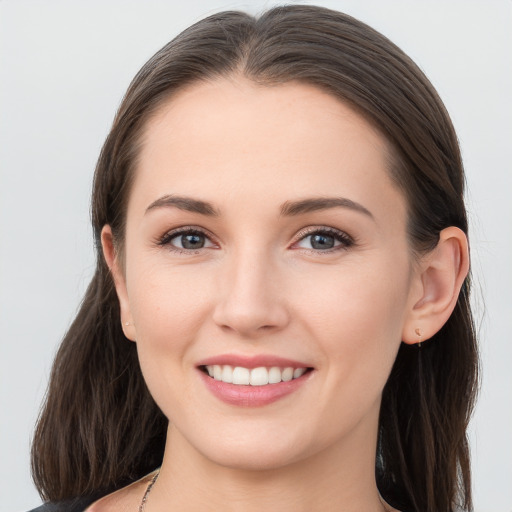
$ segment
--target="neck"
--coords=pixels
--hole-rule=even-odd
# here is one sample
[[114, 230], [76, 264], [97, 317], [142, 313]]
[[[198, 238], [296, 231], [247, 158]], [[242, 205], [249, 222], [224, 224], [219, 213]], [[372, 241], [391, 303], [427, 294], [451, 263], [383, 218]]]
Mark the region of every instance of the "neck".
[[329, 446], [325, 451], [278, 468], [253, 470], [241, 468], [231, 468], [219, 465], [205, 457], [191, 446], [178, 430], [171, 425], [169, 429], [164, 459], [159, 478], [149, 498], [148, 512], [169, 510], [192, 511], [198, 510], [209, 511], [223, 510], [227, 512], [237, 511], [258, 512], [267, 508], [284, 512], [340, 511], [349, 512], [380, 512], [386, 510], [381, 501], [375, 482], [375, 462], [376, 442], [368, 442], [368, 432], [355, 429], [351, 438]]

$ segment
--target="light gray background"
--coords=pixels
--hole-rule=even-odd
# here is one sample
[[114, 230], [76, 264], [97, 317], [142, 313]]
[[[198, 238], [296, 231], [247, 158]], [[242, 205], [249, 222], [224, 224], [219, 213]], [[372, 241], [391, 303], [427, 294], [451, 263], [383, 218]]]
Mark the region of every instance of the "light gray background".
[[[89, 196], [94, 163], [125, 88], [137, 70], [159, 48], [189, 24], [220, 9], [243, 9], [255, 13], [277, 2], [265, 1], [51, 0], [0, 0], [0, 512], [24, 511], [40, 503], [29, 474], [29, 442], [56, 347], [73, 316], [93, 270], [91, 231], [89, 227]], [[372, 25], [392, 39], [419, 63], [443, 97], [460, 137], [467, 172], [476, 312], [480, 333], [484, 373], [481, 396], [471, 427], [475, 500], [477, 512], [512, 512], [512, 213], [511, 130], [512, 108], [512, 1], [506, 0], [483, 1], [342, 0], [315, 2], [344, 11]]]

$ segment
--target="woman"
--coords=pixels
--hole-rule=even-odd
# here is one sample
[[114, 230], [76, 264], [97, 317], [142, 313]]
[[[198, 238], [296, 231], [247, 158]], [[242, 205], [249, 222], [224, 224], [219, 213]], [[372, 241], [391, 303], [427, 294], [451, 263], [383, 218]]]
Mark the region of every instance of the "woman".
[[98, 256], [97, 269], [81, 308], [56, 357], [47, 400], [36, 430], [33, 448], [33, 473], [42, 497], [69, 510], [255, 510], [265, 506], [279, 510], [452, 511], [458, 506], [472, 510], [466, 429], [475, 393], [477, 355], [469, 302], [467, 223], [463, 199], [463, 171], [456, 135], [441, 100], [416, 65], [380, 33], [343, 14], [309, 5], [274, 8], [258, 18], [235, 12], [220, 13], [195, 24], [158, 52], [141, 70], [128, 89], [97, 163], [92, 202], [93, 222]]

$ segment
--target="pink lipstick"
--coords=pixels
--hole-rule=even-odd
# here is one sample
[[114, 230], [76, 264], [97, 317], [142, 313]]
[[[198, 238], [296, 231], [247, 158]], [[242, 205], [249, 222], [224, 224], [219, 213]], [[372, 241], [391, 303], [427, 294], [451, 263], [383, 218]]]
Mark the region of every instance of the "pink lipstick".
[[313, 368], [302, 362], [270, 355], [243, 356], [239, 355], [226, 354], [209, 358], [202, 361], [197, 366], [201, 378], [209, 391], [222, 401], [232, 405], [248, 407], [255, 407], [269, 404], [296, 391], [310, 378]]

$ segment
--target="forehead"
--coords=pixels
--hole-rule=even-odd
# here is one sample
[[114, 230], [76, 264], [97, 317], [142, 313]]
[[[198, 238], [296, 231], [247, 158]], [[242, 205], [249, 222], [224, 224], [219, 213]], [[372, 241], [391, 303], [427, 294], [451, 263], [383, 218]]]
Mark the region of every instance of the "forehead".
[[[229, 201], [239, 192], [248, 200], [253, 195], [282, 202], [291, 196], [332, 195], [334, 190], [356, 201], [372, 201], [370, 190], [386, 188], [401, 200], [389, 177], [388, 169], [390, 159], [387, 141], [373, 126], [346, 104], [314, 86], [295, 82], [271, 86], [261, 86], [242, 78], [224, 78], [213, 81], [196, 83], [179, 92], [161, 106], [145, 127], [133, 192], [140, 192], [147, 204], [163, 193], [176, 193], [194, 195], [210, 200]], [[386, 197], [385, 190], [376, 193]]]
[[[179, 130], [194, 131], [197, 137], [188, 142], [201, 141], [200, 137], [206, 135], [211, 141], [216, 134], [211, 132], [211, 128], [221, 128], [225, 133], [231, 128], [240, 129], [239, 138], [245, 136], [247, 130], [252, 130], [253, 136], [271, 134], [271, 130], [281, 130], [282, 135], [302, 135], [309, 138], [312, 130], [319, 130], [319, 134], [335, 129], [331, 131], [332, 137], [342, 137], [346, 140], [358, 137], [375, 146], [384, 153], [389, 153], [387, 141], [377, 129], [347, 104], [325, 91], [310, 84], [294, 81], [276, 85], [259, 85], [239, 75], [194, 83], [176, 93], [162, 105], [147, 123], [143, 135], [143, 141], [146, 145], [161, 142], [172, 142], [171, 135], [177, 138]], [[231, 138], [231, 142], [236, 143], [235, 131], [231, 131]], [[340, 132], [342, 123], [348, 130]], [[294, 121], [293, 125], [288, 124], [292, 117]]]

